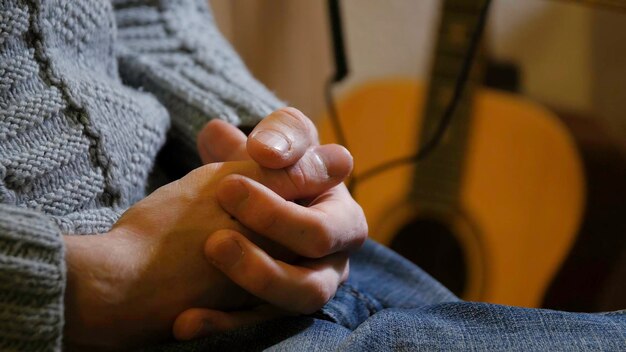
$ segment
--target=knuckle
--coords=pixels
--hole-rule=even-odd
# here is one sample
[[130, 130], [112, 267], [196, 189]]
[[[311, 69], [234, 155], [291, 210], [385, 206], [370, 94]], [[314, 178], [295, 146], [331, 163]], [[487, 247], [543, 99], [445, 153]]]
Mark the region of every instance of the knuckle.
[[211, 164], [207, 164], [192, 170], [182, 178], [178, 180], [182, 184], [183, 184], [189, 188], [189, 184], [198, 186], [204, 184], [207, 180], [211, 179], [211, 176], [215, 173], [217, 168], [215, 163]]
[[325, 282], [314, 282], [309, 289], [309, 296], [307, 301], [302, 308], [304, 314], [310, 314], [315, 312], [322, 308], [327, 302], [331, 300], [334, 295], [336, 290], [335, 286]]
[[347, 260], [346, 263], [345, 269], [344, 269], [340, 278], [340, 283], [342, 283], [346, 282], [349, 276], [350, 270], [349, 260]]
[[368, 237], [369, 231], [368, 224], [363, 211], [361, 207], [355, 202], [355, 210], [353, 219], [355, 219], [354, 223], [355, 227], [352, 232], [352, 244], [350, 249], [356, 250], [360, 248], [364, 244]]
[[299, 110], [295, 108], [291, 107], [286, 107], [279, 110], [283, 115], [287, 115], [290, 119], [289, 125], [298, 130], [304, 132], [305, 135], [310, 136], [313, 140], [317, 140], [318, 136], [318, 133], [316, 128], [312, 121], [303, 113]]
[[315, 190], [319, 189], [321, 185], [328, 183], [328, 175], [327, 166], [319, 156], [314, 153], [307, 152], [304, 156], [293, 165], [285, 169], [284, 169], [290, 181], [298, 194], [303, 195], [314, 194]]
[[259, 232], [264, 233], [272, 233], [276, 226], [279, 220], [279, 217], [276, 211], [272, 209], [261, 216], [253, 218], [259, 222]]
[[309, 178], [301, 162], [299, 162], [294, 165], [286, 169], [283, 169], [286, 175], [288, 180], [292, 186], [295, 192], [300, 193], [305, 189], [308, 182]]
[[309, 248], [309, 256], [313, 258], [320, 258], [326, 256], [332, 252], [334, 248], [335, 243], [333, 235], [328, 226], [323, 222], [316, 222], [309, 235], [311, 239], [312, 244]]
[[356, 232], [356, 239], [360, 241], [359, 246], [363, 244], [368, 237], [369, 231], [368, 224], [364, 217], [362, 221], [360, 221], [360, 225]]
[[263, 296], [267, 294], [272, 286], [274, 280], [272, 275], [266, 272], [262, 273], [257, 272], [255, 275], [246, 275], [250, 280], [248, 287], [248, 290], [255, 295], [259, 296]]

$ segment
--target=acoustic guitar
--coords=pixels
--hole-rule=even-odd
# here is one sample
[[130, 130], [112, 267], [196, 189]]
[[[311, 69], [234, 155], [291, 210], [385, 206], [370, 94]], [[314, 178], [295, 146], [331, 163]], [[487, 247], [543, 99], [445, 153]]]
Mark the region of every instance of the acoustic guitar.
[[[582, 165], [574, 142], [555, 115], [531, 101], [506, 93], [478, 88], [474, 73], [440, 145], [425, 159], [412, 165], [400, 166], [359, 183], [354, 196], [363, 207], [370, 227], [370, 237], [392, 248], [420, 266], [464, 299], [538, 308], [545, 291], [574, 241], [582, 214], [585, 195]], [[451, 97], [482, 1], [445, 0], [429, 88], [414, 80], [399, 78], [376, 81], [357, 87], [337, 100], [337, 113], [346, 129], [345, 136], [355, 160], [355, 176], [387, 161], [414, 154], [431, 135]], [[321, 140], [326, 143], [337, 140], [327, 116], [320, 119]]]

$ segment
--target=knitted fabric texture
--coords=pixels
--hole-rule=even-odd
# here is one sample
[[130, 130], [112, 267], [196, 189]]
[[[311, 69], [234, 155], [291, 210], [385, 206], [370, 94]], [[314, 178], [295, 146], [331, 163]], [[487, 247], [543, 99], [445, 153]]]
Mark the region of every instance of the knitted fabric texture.
[[65, 267], [63, 246], [59, 239], [58, 229], [46, 216], [34, 211], [12, 207], [0, 204], [0, 350], [31, 351], [56, 350], [60, 349], [63, 323], [63, 299], [65, 275]]
[[64, 233], [90, 233], [107, 231], [122, 211], [143, 197], [146, 179], [156, 154], [163, 142], [168, 122], [167, 111], [152, 97], [124, 86], [117, 73], [117, 63], [114, 56], [114, 20], [110, 4], [99, 0], [57, 0], [53, 1], [9, 1], [3, 9], [2, 17], [12, 19], [4, 37], [0, 59], [2, 67], [0, 101], [0, 202], [36, 210], [51, 216]]
[[[63, 320], [63, 289], [65, 285], [62, 234], [90, 234], [107, 232], [126, 209], [145, 195], [146, 181], [159, 149], [164, 143], [170, 122], [168, 115], [173, 117], [172, 135], [191, 153], [195, 151], [195, 133], [211, 118], [221, 118], [234, 123], [252, 124], [282, 104], [253, 79], [215, 27], [209, 9], [203, 0], [133, 1], [114, 1], [96, 0], [0, 0], [0, 205], [0, 350], [60, 350]], [[128, 87], [123, 82], [137, 86], [155, 95]]]
[[236, 125], [254, 125], [263, 117], [285, 105], [252, 77], [238, 56], [216, 28], [206, 0], [113, 0], [118, 28], [118, 52], [121, 72], [126, 83], [153, 92], [172, 113], [172, 137], [189, 152], [196, 151], [195, 136], [209, 118], [219, 118]]

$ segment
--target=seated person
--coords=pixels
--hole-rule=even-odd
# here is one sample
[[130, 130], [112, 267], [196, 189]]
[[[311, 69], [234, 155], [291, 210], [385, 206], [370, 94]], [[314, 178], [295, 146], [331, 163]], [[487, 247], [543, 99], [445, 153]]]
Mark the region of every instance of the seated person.
[[[586, 314], [517, 308], [461, 301], [424, 272], [391, 251], [365, 239], [367, 228], [362, 212], [341, 183], [353, 168], [348, 151], [335, 145], [318, 146], [316, 129], [302, 113], [281, 103], [252, 77], [218, 32], [205, 0], [4, 0], [0, 6], [0, 271], [0, 350], [122, 350], [144, 348], [179, 351], [205, 349], [252, 350], [271, 348], [290, 350], [431, 350], [435, 349], [482, 350], [626, 350], [626, 313]], [[167, 180], [174, 164], [193, 168], [183, 178]], [[254, 124], [267, 115], [247, 138], [231, 124]], [[147, 181], [161, 186], [146, 197]], [[155, 157], [167, 139], [163, 153], [171, 158]]]

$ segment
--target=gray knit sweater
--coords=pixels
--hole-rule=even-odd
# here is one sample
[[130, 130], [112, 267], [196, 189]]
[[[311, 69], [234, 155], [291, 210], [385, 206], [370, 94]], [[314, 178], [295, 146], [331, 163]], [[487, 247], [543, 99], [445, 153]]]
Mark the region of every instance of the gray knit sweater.
[[144, 196], [148, 176], [155, 163], [155, 157], [168, 135], [182, 155], [195, 153], [195, 133], [211, 118], [220, 118], [236, 124], [252, 124], [282, 104], [252, 77], [216, 28], [205, 0], [0, 0], [0, 350], [61, 350], [64, 306], [65, 268], [62, 234], [91, 234], [107, 232], [125, 209]]

